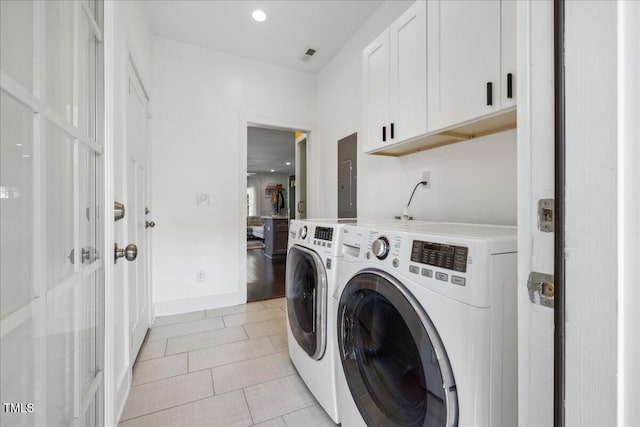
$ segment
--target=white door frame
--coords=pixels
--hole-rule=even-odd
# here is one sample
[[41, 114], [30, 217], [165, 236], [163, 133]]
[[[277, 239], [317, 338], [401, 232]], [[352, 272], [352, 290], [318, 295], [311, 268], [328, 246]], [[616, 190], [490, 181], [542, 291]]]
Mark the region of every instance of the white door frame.
[[[307, 134], [307, 199], [310, 203], [310, 194], [317, 198], [317, 191], [312, 191], [310, 183], [318, 180], [309, 178], [315, 175], [318, 155], [312, 155], [310, 150], [316, 145], [317, 134], [316, 125], [311, 123], [294, 120], [277, 118], [265, 116], [242, 113], [239, 116], [238, 138], [239, 142], [238, 165], [238, 180], [237, 217], [239, 221], [237, 225], [238, 241], [238, 250], [237, 254], [238, 264], [238, 279], [239, 287], [237, 297], [238, 303], [246, 302], [247, 296], [247, 279], [246, 264], [247, 260], [246, 249], [246, 222], [247, 166], [247, 127], [252, 126], [282, 130], [299, 131]], [[307, 212], [311, 212], [311, 205], [315, 208], [315, 204], [308, 203]]]
[[517, 40], [518, 62], [517, 70], [518, 124], [517, 128], [518, 152], [517, 159], [518, 193], [517, 201], [518, 247], [518, 386], [519, 426], [553, 425], [553, 353], [554, 313], [553, 309], [531, 303], [527, 287], [529, 273], [533, 271], [553, 275], [554, 269], [554, 233], [543, 233], [538, 229], [537, 214], [537, 200], [554, 198], [554, 132], [553, 3], [549, 1], [524, 1], [517, 4]]
[[305, 160], [304, 183], [304, 194], [305, 198], [304, 203], [304, 218], [306, 219], [308, 210], [307, 205], [308, 193], [308, 181], [307, 177], [308, 175], [307, 166], [309, 159], [308, 147], [307, 146], [308, 135], [306, 133], [295, 139], [295, 177], [296, 184], [295, 201], [294, 199], [295, 206], [293, 207], [296, 219], [300, 219], [300, 213], [298, 209], [302, 194], [300, 190], [300, 176], [302, 175], [300, 169], [300, 160], [301, 156], [300, 149], [300, 144], [303, 140], [305, 143]]
[[[114, 242], [114, 220], [113, 216], [114, 196], [114, 181], [115, 99], [115, 4], [111, 1], [104, 1], [104, 62], [104, 121], [105, 125], [104, 134], [104, 198], [105, 214], [103, 219], [105, 236], [103, 250], [106, 260], [111, 260]], [[116, 383], [113, 351], [115, 340], [115, 301], [114, 268], [112, 262], [105, 262], [105, 347], [104, 361], [105, 367], [105, 379], [104, 424], [108, 426], [116, 424], [115, 393]]]

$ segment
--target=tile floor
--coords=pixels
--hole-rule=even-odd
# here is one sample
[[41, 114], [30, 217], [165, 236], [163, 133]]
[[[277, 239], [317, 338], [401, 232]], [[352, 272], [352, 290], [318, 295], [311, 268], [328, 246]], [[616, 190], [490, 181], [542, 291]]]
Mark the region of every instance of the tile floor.
[[280, 298], [231, 307], [157, 318], [141, 350], [134, 368], [131, 391], [122, 416], [120, 426], [278, 426], [282, 427], [301, 426], [335, 426], [316, 401], [298, 375], [288, 356], [284, 298]]

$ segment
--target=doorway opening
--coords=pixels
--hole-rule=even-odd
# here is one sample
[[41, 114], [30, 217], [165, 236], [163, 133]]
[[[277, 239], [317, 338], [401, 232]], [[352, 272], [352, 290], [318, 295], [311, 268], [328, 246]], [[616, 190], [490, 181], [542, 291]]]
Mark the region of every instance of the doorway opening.
[[246, 253], [247, 301], [251, 302], [280, 297], [285, 295], [285, 271], [289, 225], [290, 220], [306, 216], [306, 163], [307, 158], [306, 141], [307, 137], [306, 132], [292, 129], [257, 125], [248, 125], [246, 130], [247, 134], [247, 184], [246, 188], [247, 244]]

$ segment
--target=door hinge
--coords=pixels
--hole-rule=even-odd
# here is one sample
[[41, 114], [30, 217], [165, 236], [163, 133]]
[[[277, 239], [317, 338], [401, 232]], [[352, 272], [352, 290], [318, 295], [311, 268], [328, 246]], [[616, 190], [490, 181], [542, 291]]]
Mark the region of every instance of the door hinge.
[[531, 272], [528, 281], [527, 285], [530, 299], [532, 303], [551, 308], [554, 308], [554, 277], [555, 276], [537, 272]]
[[545, 232], [554, 232], [554, 199], [540, 199], [538, 202], [538, 224], [540, 231]]

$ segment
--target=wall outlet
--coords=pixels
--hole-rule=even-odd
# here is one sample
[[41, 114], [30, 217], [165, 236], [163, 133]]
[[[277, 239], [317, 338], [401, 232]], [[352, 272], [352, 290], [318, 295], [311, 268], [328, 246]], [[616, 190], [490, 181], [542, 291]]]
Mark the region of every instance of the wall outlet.
[[422, 181], [426, 181], [428, 185], [424, 185], [420, 187], [423, 189], [431, 189], [432, 184], [431, 175], [431, 171], [424, 171], [422, 174]]
[[198, 271], [197, 272], [197, 282], [204, 282], [205, 280], [205, 272], [204, 270], [200, 270]]

